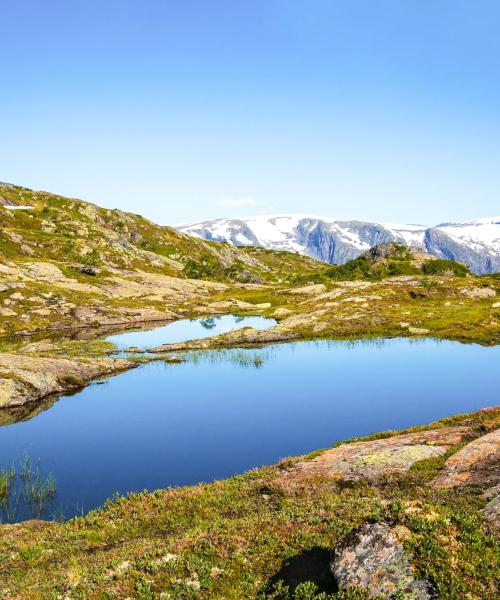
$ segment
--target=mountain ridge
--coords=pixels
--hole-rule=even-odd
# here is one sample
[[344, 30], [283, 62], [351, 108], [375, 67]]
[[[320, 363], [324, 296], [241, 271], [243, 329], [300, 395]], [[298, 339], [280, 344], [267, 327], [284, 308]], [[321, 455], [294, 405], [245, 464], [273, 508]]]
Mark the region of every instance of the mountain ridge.
[[300, 214], [285, 214], [263, 215], [235, 219], [223, 218], [179, 225], [175, 228], [182, 232], [210, 241], [227, 242], [235, 246], [261, 246], [268, 249], [286, 250], [306, 255], [331, 264], [342, 264], [357, 257], [377, 244], [394, 242], [421, 249], [437, 257], [466, 263], [476, 275], [500, 271], [500, 217], [488, 217], [461, 222], [441, 223], [433, 226], [352, 220], [336, 220], [332, 218], [298, 213]]

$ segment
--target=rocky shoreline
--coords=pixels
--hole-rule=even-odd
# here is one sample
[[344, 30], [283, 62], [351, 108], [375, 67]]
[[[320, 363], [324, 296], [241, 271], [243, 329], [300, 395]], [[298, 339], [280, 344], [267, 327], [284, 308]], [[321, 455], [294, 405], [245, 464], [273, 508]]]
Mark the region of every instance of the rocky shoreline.
[[6, 409], [13, 408], [36, 402], [50, 395], [70, 392], [80, 389], [93, 380], [100, 377], [107, 376], [135, 367], [137, 363], [129, 360], [108, 358], [80, 358], [76, 359], [58, 358], [44, 358], [18, 354], [0, 353], [0, 409]]
[[[35, 521], [0, 527], [0, 589], [6, 597], [22, 597], [25, 592], [46, 596], [56, 590], [67, 598], [87, 590], [130, 598], [144, 581], [150, 581], [151, 589], [179, 593], [179, 597], [214, 598], [233, 588], [239, 597], [292, 600], [294, 590], [318, 592], [306, 598], [345, 599], [394, 598], [429, 600], [464, 596], [476, 600], [496, 597], [494, 549], [500, 526], [500, 406], [400, 431], [389, 431], [357, 440], [346, 440], [329, 449], [290, 459], [271, 467], [257, 469], [245, 475], [210, 484], [131, 495], [79, 519], [64, 524]], [[199, 558], [199, 543], [210, 548], [208, 570]], [[40, 549], [36, 560], [26, 561], [23, 557], [27, 544]], [[287, 547], [286, 553], [279, 552], [276, 542]], [[77, 566], [78, 578], [68, 575]], [[260, 552], [267, 560], [255, 559]]]

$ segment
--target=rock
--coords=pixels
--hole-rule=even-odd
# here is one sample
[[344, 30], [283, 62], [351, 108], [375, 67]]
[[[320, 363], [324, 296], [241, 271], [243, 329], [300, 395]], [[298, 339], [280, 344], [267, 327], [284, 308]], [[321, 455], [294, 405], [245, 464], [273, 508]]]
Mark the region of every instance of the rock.
[[430, 484], [436, 487], [450, 488], [468, 486], [492, 487], [500, 483], [500, 428], [471, 442], [447, 460], [441, 473]]
[[430, 330], [425, 328], [409, 327], [408, 326], [408, 331], [411, 333], [418, 335], [424, 335], [430, 333]]
[[500, 302], [496, 302], [492, 304], [492, 308], [500, 308]]
[[39, 309], [35, 309], [30, 312], [41, 316], [48, 316], [52, 314], [52, 312], [50, 309], [46, 308], [41, 308]]
[[35, 353], [48, 352], [52, 351], [58, 347], [55, 344], [49, 340], [39, 340], [41, 341], [29, 343], [21, 348], [18, 352], [27, 353]]
[[8, 308], [0, 308], [0, 315], [5, 316], [17, 316], [17, 313], [14, 311]]
[[460, 443], [464, 437], [470, 431], [468, 427], [458, 426], [394, 436], [383, 439], [361, 442], [343, 444], [335, 448], [328, 450], [311, 460], [305, 460], [297, 462], [286, 474], [286, 478], [294, 477], [303, 478], [318, 475], [326, 475], [346, 479], [359, 479], [366, 478], [370, 480], [375, 480], [380, 477], [395, 473], [401, 473], [407, 471], [415, 462], [444, 454], [449, 447]]
[[486, 505], [482, 512], [491, 523], [493, 527], [496, 532], [500, 532], [500, 494], [498, 494]]
[[27, 264], [27, 266], [29, 273], [32, 277], [50, 282], [53, 282], [61, 280], [65, 280], [66, 278], [62, 271], [56, 266], [51, 263], [45, 262], [38, 262], [34, 263]]
[[99, 269], [97, 269], [94, 267], [90, 265], [75, 265], [74, 267], [78, 272], [91, 276], [95, 276], [99, 273]]
[[34, 256], [35, 252], [34, 251], [31, 247], [26, 244], [22, 244], [20, 247], [20, 251], [24, 254], [30, 256]]
[[0, 293], [7, 291], [10, 289], [6, 284], [0, 283]]
[[361, 303], [365, 303], [365, 297], [355, 296], [353, 297], [347, 297], [341, 300], [341, 302], [348, 302]]
[[12, 242], [20, 244], [24, 242], [24, 238], [19, 234], [15, 232], [6, 232], [6, 234], [10, 239]]
[[202, 339], [170, 344], [163, 344], [147, 351], [151, 353], [155, 353], [176, 352], [180, 351], [221, 347], [240, 347], [292, 340], [298, 338], [298, 334], [282, 331], [275, 327], [265, 330], [258, 330], [251, 327], [246, 327], [241, 329]]
[[113, 359], [105, 358], [87, 359], [37, 358], [27, 355], [0, 353], [0, 408], [18, 406], [38, 400], [53, 393], [59, 393], [76, 389], [97, 377], [114, 373], [125, 369], [134, 367], [135, 363], [122, 359]]
[[358, 587], [368, 591], [368, 598], [373, 598], [381, 596], [385, 598], [402, 597], [408, 600], [424, 600], [438, 597], [432, 585], [427, 581], [415, 579], [411, 566], [404, 552], [403, 545], [386, 523], [376, 523], [374, 524], [365, 524], [353, 531], [336, 547], [331, 565], [332, 572], [337, 581], [340, 591], [350, 587]]
[[483, 299], [497, 296], [496, 295], [496, 291], [492, 289], [487, 287], [481, 288], [465, 288], [461, 290], [461, 294], [469, 298], [474, 299]]
[[289, 294], [306, 295], [316, 295], [323, 294], [326, 290], [326, 286], [323, 284], [312, 284], [306, 286], [298, 287], [289, 290], [285, 292]]
[[254, 304], [255, 308], [262, 309], [266, 309], [271, 307], [271, 303], [260, 303], [255, 305]]
[[278, 318], [283, 318], [288, 316], [292, 314], [292, 311], [286, 308], [279, 308], [274, 311], [273, 316], [273, 317]]
[[343, 294], [346, 293], [346, 290], [342, 288], [338, 289], [336, 289], [329, 292], [324, 292], [326, 293], [321, 294], [314, 299], [315, 301], [319, 302], [327, 300], [332, 300], [337, 298]]
[[373, 284], [371, 282], [363, 281], [343, 281], [339, 282], [336, 283], [339, 287], [355, 289], [367, 288], [372, 286]]
[[226, 310], [230, 309], [234, 307], [233, 301], [229, 301], [225, 300], [227, 301], [218, 301], [207, 304], [209, 308], [217, 310]]
[[293, 315], [286, 318], [279, 323], [279, 328], [284, 330], [289, 329], [293, 329], [301, 327], [313, 327], [318, 318], [325, 314], [327, 311], [322, 309], [317, 311], [312, 312], [308, 311], [303, 313]]

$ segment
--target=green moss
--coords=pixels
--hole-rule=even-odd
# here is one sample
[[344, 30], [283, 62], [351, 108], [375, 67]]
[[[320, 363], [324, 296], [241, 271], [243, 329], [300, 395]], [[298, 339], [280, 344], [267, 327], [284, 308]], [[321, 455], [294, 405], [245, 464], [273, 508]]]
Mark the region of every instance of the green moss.
[[[480, 512], [485, 500], [467, 490], [451, 491], [433, 489], [427, 485], [441, 465], [423, 468], [424, 462], [412, 470], [392, 478], [379, 487], [363, 482], [347, 483], [318, 478], [290, 486], [283, 483], [284, 470], [278, 466], [256, 469], [246, 474], [210, 484], [117, 497], [101, 509], [64, 524], [54, 523], [41, 527], [33, 523], [12, 531], [0, 540], [0, 575], [5, 596], [50, 597], [62, 590], [74, 597], [97, 598], [123, 596], [138, 597], [139, 592], [158, 599], [166, 591], [172, 599], [198, 598], [255, 599], [300, 598], [331, 599], [362, 598], [365, 592], [353, 589], [337, 595], [328, 578], [330, 554], [335, 545], [354, 528], [365, 522], [383, 520], [409, 529], [405, 545], [418, 576], [430, 579], [438, 589], [442, 598], [493, 599], [498, 568], [498, 546]], [[492, 428], [499, 414], [478, 413], [453, 417], [427, 427], [432, 428], [462, 423], [473, 427]], [[33, 552], [33, 559], [26, 561], [20, 552], [31, 545], [44, 550]]]

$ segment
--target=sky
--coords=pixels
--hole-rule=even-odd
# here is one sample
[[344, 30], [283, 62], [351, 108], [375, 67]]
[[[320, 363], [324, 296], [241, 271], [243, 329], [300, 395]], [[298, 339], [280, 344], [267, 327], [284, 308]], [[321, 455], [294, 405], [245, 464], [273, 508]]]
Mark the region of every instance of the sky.
[[266, 213], [315, 213], [336, 218], [431, 224], [500, 215], [500, 3], [496, 0], [89, 0], [0, 0], [0, 180], [91, 201], [106, 207], [128, 210], [165, 224]]

